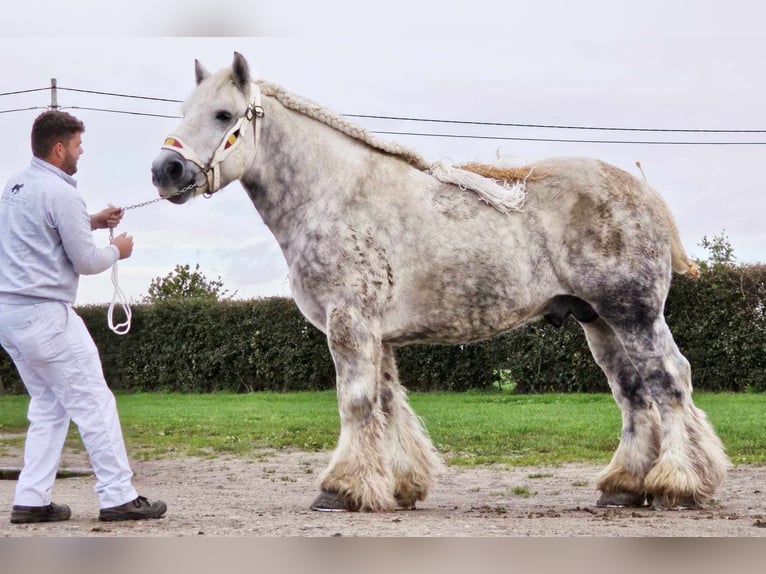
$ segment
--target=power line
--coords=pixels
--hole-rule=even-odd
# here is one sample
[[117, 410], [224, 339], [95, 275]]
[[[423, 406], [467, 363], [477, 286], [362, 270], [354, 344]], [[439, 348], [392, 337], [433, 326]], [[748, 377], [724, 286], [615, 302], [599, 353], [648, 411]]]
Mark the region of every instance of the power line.
[[[678, 128], [633, 128], [609, 126], [578, 126], [472, 121], [406, 117], [364, 114], [341, 114], [347, 117], [356, 118], [463, 125], [523, 128], [583, 130], [633, 132], [721, 134], [766, 134], [766, 130], [754, 129], [700, 129]], [[486, 140], [520, 141], [570, 143], [656, 145], [766, 145], [766, 141], [669, 141], [597, 139], [525, 137], [519, 136], [491, 136], [467, 134], [414, 132], [410, 131], [371, 131], [371, 133], [386, 135]], [[170, 99], [111, 92], [62, 87], [58, 87], [59, 90], [127, 98], [175, 103], [182, 103], [182, 100]], [[59, 109], [74, 109], [159, 118], [180, 119], [178, 115], [159, 114], [116, 109], [79, 106], [68, 106]], [[53, 88], [37, 88], [37, 89], [0, 93], [0, 96], [49, 90]], [[35, 107], [0, 110], [0, 114], [45, 108], [37, 106]]]
[[[461, 139], [546, 142], [563, 143], [610, 144], [657, 145], [766, 145], [766, 141], [664, 141], [632, 140], [599, 140], [577, 139], [520, 137], [508, 136], [487, 136], [467, 134], [447, 134], [414, 132], [382, 131], [370, 130], [371, 133], [382, 135], [413, 136], [424, 137], [436, 137]], [[76, 109], [111, 113], [176, 119], [180, 120], [181, 116], [148, 113], [111, 109], [74, 106], [67, 106], [60, 109]]]
[[510, 123], [438, 119], [403, 117], [360, 114], [341, 114], [347, 117], [405, 121], [455, 124], [531, 128], [582, 130], [619, 131], [642, 132], [692, 133], [728, 133], [732, 134], [749, 133], [766, 133], [766, 129], [698, 129], [676, 128], [636, 128], [601, 126], [588, 126], [541, 124]]
[[21, 108], [2, 110], [0, 110], [0, 113], [9, 113], [22, 111], [26, 111], [40, 109], [47, 109], [47, 107], [43, 106], [33, 106], [35, 107]]
[[148, 113], [131, 111], [100, 108], [75, 106], [65, 106], [58, 109], [73, 109], [105, 112], [112, 113], [133, 115], [155, 117], [176, 119], [180, 119], [182, 116], [159, 114]]
[[[426, 118], [399, 116], [364, 114], [340, 114], [346, 117], [398, 121], [436, 123], [463, 125], [529, 128], [540, 129], [578, 130], [603, 131], [638, 132], [671, 133], [698, 133], [721, 134], [759, 134], [766, 133], [766, 129], [725, 129], [691, 128], [650, 128], [615, 126], [597, 126], [575, 125], [528, 123], [457, 120], [438, 118]], [[173, 103], [183, 103], [183, 100], [135, 95], [131, 94], [74, 88], [58, 86], [58, 89], [75, 92], [116, 97]], [[0, 96], [47, 90], [51, 88], [37, 88], [37, 89], [0, 93]], [[157, 117], [180, 117], [178, 116], [168, 116], [157, 113]]]
[[8, 92], [0, 93], [0, 96], [4, 96], [20, 94], [49, 90], [51, 88], [45, 87], [47, 88], [38, 88], [34, 89], [22, 90]]
[[444, 134], [409, 132], [383, 131], [372, 131], [372, 133], [386, 135], [455, 138], [490, 140], [527, 141], [568, 143], [624, 144], [669, 145], [766, 145], [766, 141], [712, 141], [708, 142], [704, 141], [651, 141], [607, 140], [568, 139], [558, 138], [539, 138], [523, 137], [501, 136], [485, 136], [465, 134]]
[[134, 95], [118, 93], [99, 91], [80, 89], [64, 87], [58, 86], [58, 89], [68, 91], [101, 95], [126, 98], [146, 100], [167, 102], [172, 103], [183, 103], [183, 100], [179, 100], [163, 98]]

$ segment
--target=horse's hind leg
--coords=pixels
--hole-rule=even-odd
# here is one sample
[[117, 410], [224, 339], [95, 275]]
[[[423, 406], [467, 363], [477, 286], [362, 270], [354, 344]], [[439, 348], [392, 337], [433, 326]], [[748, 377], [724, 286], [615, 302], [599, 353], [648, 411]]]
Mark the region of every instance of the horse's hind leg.
[[409, 405], [404, 387], [399, 382], [393, 349], [389, 345], [384, 345], [380, 373], [380, 394], [382, 410], [387, 419], [389, 460], [392, 468], [394, 483], [394, 495], [399, 506], [405, 508], [413, 508], [417, 501], [424, 500], [434, 483], [435, 477], [443, 468], [441, 460], [419, 419]]
[[662, 315], [662, 304], [653, 310], [647, 308], [645, 301], [637, 300], [617, 311], [614, 302], [607, 306], [606, 319], [619, 338], [630, 360], [640, 375], [659, 412], [661, 423], [660, 448], [657, 460], [644, 479], [644, 488], [654, 498], [655, 507], [694, 507], [711, 497], [724, 478], [729, 463], [722, 444], [703, 412], [693, 404], [690, 365], [676, 345]]
[[329, 465], [322, 475], [321, 484], [322, 492], [312, 505], [312, 509], [319, 510], [385, 511], [395, 509], [394, 486], [386, 445], [387, 423], [380, 404], [377, 380], [380, 369], [382, 346], [371, 322], [355, 310], [347, 307], [336, 307], [330, 311], [328, 321], [328, 341], [335, 365], [341, 429], [337, 447]]
[[598, 502], [598, 506], [643, 506], [646, 498], [644, 480], [657, 458], [660, 450], [660, 415], [640, 375], [628, 358], [621, 343], [609, 325], [601, 318], [581, 323], [594, 359], [606, 375], [615, 400], [620, 408], [622, 416], [622, 428], [620, 442], [608, 466], [603, 470], [598, 479], [598, 487], [602, 494]]

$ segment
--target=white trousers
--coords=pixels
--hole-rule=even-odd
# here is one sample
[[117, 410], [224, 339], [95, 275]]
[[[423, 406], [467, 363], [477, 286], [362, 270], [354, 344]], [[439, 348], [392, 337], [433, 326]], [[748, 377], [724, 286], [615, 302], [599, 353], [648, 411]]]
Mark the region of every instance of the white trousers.
[[51, 503], [51, 493], [71, 419], [77, 426], [97, 479], [95, 490], [98, 495], [100, 508], [107, 508], [123, 504], [136, 498], [137, 494], [131, 482], [132, 474], [123, 439], [114, 396], [105, 381], [98, 351], [85, 325], [69, 304], [54, 301], [30, 305], [0, 305], [0, 342], [13, 360], [30, 396], [28, 413], [29, 425], [25, 444], [24, 465], [17, 484], [14, 505], [41, 506]]

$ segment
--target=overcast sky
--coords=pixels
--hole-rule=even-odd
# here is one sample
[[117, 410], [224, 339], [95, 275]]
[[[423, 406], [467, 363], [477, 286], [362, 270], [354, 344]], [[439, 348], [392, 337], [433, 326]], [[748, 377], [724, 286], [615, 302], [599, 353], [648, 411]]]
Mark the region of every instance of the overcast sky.
[[[194, 58], [200, 59], [211, 71], [230, 64], [235, 49], [247, 58], [255, 75], [278, 83], [339, 113], [547, 125], [679, 129], [766, 130], [766, 42], [761, 28], [766, 10], [757, 2], [596, 2], [533, 2], [514, 7], [481, 1], [433, 6], [395, 0], [366, 8], [365, 3], [319, 2], [279, 2], [281, 10], [265, 2], [163, 3], [138, 0], [115, 22], [98, 3], [72, 8], [65, 16], [40, 21], [29, 8], [14, 6], [2, 21], [0, 93], [46, 87], [54, 77], [60, 87], [183, 100], [194, 88]], [[555, 156], [587, 156], [602, 159], [639, 176], [635, 161], [639, 159], [649, 180], [664, 196], [675, 214], [687, 252], [703, 257], [700, 240], [725, 230], [740, 262], [766, 261], [766, 233], [763, 165], [766, 159], [766, 133], [734, 134], [665, 133], [521, 128], [358, 120], [371, 130], [524, 138], [640, 141], [757, 142], [761, 145], [681, 145], [577, 143], [386, 135], [420, 151], [427, 159], [456, 161], [491, 160], [498, 153], [529, 161]], [[276, 243], [238, 183], [207, 199], [200, 198], [181, 206], [161, 203], [127, 212], [120, 229], [135, 235], [135, 255], [119, 264], [120, 286], [133, 301], [145, 294], [152, 278], [168, 274], [176, 264], [199, 264], [203, 272], [243, 298], [289, 294], [286, 266]], [[179, 116], [181, 105], [59, 90], [58, 104], [85, 121], [84, 152], [76, 178], [91, 212], [111, 204], [124, 206], [156, 198], [148, 170], [163, 140], [180, 120], [77, 109], [87, 107]], [[30, 162], [29, 131], [39, 110], [0, 113], [3, 138], [0, 171], [2, 182]], [[113, 290], [108, 273], [82, 278], [77, 304], [110, 302]], [[49, 91], [0, 97], [0, 111], [50, 104]], [[107, 231], [98, 231], [96, 241], [107, 244]], [[81, 37], [55, 37], [70, 30]]]

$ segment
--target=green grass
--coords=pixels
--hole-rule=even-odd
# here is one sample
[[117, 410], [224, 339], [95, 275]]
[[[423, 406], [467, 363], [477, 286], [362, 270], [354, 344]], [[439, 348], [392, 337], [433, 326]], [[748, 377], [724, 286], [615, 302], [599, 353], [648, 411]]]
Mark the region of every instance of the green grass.
[[[412, 393], [410, 398], [414, 409], [423, 418], [436, 445], [451, 464], [466, 465], [501, 463], [516, 465], [556, 465], [568, 462], [607, 463], [619, 440], [620, 414], [614, 402], [608, 394], [516, 395], [504, 393]], [[117, 395], [124, 435], [132, 457], [147, 458], [181, 455], [216, 456], [226, 453], [241, 456], [259, 456], [264, 448], [288, 447], [314, 451], [333, 448], [339, 431], [339, 423], [335, 392], [277, 393], [187, 395], [183, 394], [147, 394]], [[695, 393], [695, 402], [705, 410], [719, 433], [734, 463], [766, 463], [766, 434], [761, 421], [766, 410], [766, 394], [719, 394]], [[0, 440], [0, 451], [20, 444], [26, 424], [27, 396], [0, 396]]]
[[534, 494], [528, 487], [522, 486], [518, 486], [512, 488], [511, 492], [515, 495], [524, 497], [528, 497]]

